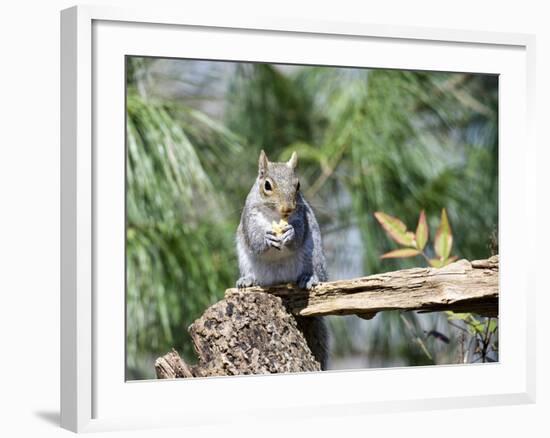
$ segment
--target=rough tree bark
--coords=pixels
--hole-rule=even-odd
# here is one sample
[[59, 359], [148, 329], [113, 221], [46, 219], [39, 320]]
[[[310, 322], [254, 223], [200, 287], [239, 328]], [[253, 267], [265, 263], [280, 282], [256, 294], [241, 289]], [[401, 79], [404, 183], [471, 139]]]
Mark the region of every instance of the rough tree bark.
[[498, 316], [498, 284], [499, 262], [498, 255], [489, 259], [474, 261], [461, 260], [442, 268], [416, 268], [384, 273], [356, 279], [322, 283], [311, 291], [303, 291], [290, 284], [267, 288], [249, 288], [243, 291], [228, 288], [225, 298], [207, 309], [203, 315], [191, 325], [189, 329], [199, 360], [196, 365], [187, 365], [174, 350], [156, 361], [155, 366], [158, 378], [193, 377], [309, 371], [316, 371], [320, 369], [292, 315], [307, 316], [353, 314], [369, 319], [379, 311], [396, 309], [406, 311], [416, 310], [421, 312], [447, 310], [478, 313], [487, 316]]
[[308, 371], [320, 371], [320, 365], [314, 358], [302, 334], [298, 328], [295, 318], [285, 309], [281, 298], [262, 292], [237, 292], [208, 308], [201, 317], [188, 328], [199, 360], [196, 365], [187, 365], [174, 350], [166, 355], [156, 360], [155, 366], [158, 378], [199, 377], [230, 375], [278, 373]]

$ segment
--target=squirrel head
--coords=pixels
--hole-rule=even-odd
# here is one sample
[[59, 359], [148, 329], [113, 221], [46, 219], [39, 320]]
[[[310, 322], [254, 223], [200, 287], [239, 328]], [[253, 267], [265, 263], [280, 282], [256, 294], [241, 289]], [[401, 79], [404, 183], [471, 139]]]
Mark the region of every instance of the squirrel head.
[[299, 181], [295, 171], [297, 164], [297, 153], [294, 151], [289, 161], [285, 162], [270, 162], [265, 152], [262, 150], [260, 154], [258, 168], [258, 188], [260, 196], [264, 204], [274, 211], [278, 212], [282, 218], [286, 219], [295, 211], [297, 204], [297, 198], [300, 187]]

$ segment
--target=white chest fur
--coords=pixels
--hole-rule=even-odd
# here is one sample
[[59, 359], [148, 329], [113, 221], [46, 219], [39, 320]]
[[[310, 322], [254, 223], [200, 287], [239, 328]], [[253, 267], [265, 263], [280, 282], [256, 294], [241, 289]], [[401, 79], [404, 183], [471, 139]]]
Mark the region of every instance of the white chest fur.
[[[253, 276], [259, 285], [267, 286], [276, 284], [295, 283], [300, 275], [303, 271], [303, 258], [302, 250], [292, 251], [287, 247], [283, 247], [279, 250], [275, 248], [270, 248], [265, 252], [261, 254], [252, 254], [241, 241], [237, 241], [241, 275], [247, 274]], [[275, 217], [271, 218], [259, 212], [253, 212], [254, 216], [252, 220], [266, 230], [271, 229], [271, 223], [279, 219]]]
[[286, 248], [279, 250], [272, 248], [260, 257], [256, 257], [250, 260], [251, 267], [257, 282], [261, 285], [269, 285], [290, 283], [295, 283], [302, 272], [302, 260], [301, 251], [296, 252], [292, 252]]

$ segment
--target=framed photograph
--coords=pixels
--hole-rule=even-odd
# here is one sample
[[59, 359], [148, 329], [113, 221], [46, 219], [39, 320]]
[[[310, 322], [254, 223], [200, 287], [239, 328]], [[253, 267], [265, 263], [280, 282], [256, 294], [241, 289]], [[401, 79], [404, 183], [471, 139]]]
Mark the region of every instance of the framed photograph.
[[179, 12], [143, 11], [77, 6], [61, 12], [62, 155], [61, 166], [62, 269], [61, 274], [61, 425], [76, 432], [227, 422], [236, 417], [263, 417], [276, 410], [290, 417], [527, 403], [535, 401], [533, 276], [524, 254], [532, 252], [535, 237], [521, 231], [534, 222], [534, 144], [532, 139], [534, 36], [355, 24], [247, 18], [238, 21]]

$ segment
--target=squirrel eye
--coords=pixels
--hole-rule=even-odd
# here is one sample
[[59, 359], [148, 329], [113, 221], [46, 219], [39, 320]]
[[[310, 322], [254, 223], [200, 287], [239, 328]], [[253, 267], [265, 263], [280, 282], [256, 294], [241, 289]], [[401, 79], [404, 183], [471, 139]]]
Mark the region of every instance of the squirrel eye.
[[296, 191], [299, 191], [300, 189], [300, 184], [299, 180], [296, 187]]
[[271, 184], [267, 179], [264, 184], [264, 190], [267, 192], [271, 192], [272, 190], [272, 188]]

